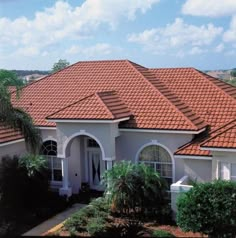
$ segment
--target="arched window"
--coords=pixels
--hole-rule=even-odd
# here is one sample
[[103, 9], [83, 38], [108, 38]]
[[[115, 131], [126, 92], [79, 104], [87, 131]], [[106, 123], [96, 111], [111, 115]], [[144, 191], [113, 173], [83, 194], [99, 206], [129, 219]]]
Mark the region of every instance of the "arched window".
[[51, 181], [62, 181], [62, 176], [61, 159], [59, 158], [57, 158], [57, 142], [49, 140], [43, 143], [40, 154], [44, 155], [48, 160], [48, 166], [50, 171]]
[[172, 160], [170, 155], [167, 150], [162, 147], [158, 145], [149, 145], [142, 150], [139, 155], [139, 162], [142, 162], [147, 165], [151, 167], [159, 173], [161, 177], [163, 177], [167, 182], [169, 186], [169, 188], [172, 183]]

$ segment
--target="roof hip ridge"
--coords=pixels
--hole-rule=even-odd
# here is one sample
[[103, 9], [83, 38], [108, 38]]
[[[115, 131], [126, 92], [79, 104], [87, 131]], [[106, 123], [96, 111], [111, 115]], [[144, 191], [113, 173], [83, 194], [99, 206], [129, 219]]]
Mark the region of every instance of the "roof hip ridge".
[[[222, 126], [211, 133], [210, 136], [212, 133], [216, 133], [215, 135], [214, 135], [206, 140], [200, 143], [200, 148], [203, 144], [207, 143], [213, 139], [214, 139], [220, 135], [221, 135], [231, 129], [236, 126], [236, 119], [233, 120], [227, 123], [223, 126]], [[219, 133], [217, 133], [216, 134], [217, 130], [220, 130], [224, 128], [225, 127], [226, 127], [225, 130], [219, 131]], [[229, 125], [232, 123], [233, 123], [233, 125]], [[227, 127], [228, 126], [230, 127]]]
[[114, 120], [115, 117], [114, 116], [107, 106], [99, 95], [99, 93], [103, 93], [101, 92], [96, 92], [95, 95], [99, 101], [105, 109]]
[[221, 82], [219, 83], [224, 83], [226, 85], [230, 87], [235, 87], [217, 78], [211, 76], [197, 69], [193, 68], [201, 77], [201, 78], [205, 79], [207, 77], [212, 79], [207, 80], [210, 82], [210, 83], [222, 93], [228, 96], [231, 100], [235, 101], [235, 97], [226, 92], [226, 91], [219, 86], [217, 85], [213, 82], [211, 81], [214, 80]]
[[191, 125], [195, 127], [196, 130], [202, 129], [203, 128], [207, 126], [208, 125], [205, 125], [200, 128], [196, 125], [195, 124], [191, 119], [180, 110], [167, 96], [161, 92], [159, 88], [158, 88], [147, 78], [133, 65], [136, 65], [144, 70], [150, 74], [152, 75], [155, 80], [159, 80], [158, 82], [164, 86], [166, 90], [167, 90], [175, 97], [186, 107], [196, 116], [205, 124], [204, 120], [196, 113], [194, 112], [190, 106], [189, 106], [175, 94], [172, 90], [167, 87], [165, 83], [160, 80], [161, 79], [156, 78], [155, 74], [148, 68], [145, 67], [129, 61], [127, 61], [131, 67], [137, 71], [147, 83], [153, 87], [157, 93], [161, 94], [170, 105], [184, 117]]

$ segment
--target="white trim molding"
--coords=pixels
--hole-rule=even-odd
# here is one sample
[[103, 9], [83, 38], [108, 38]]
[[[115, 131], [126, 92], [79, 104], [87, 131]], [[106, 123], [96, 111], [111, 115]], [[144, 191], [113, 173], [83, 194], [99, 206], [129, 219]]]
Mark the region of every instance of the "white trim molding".
[[1, 142], [0, 147], [6, 146], [17, 143], [23, 142], [26, 140], [22, 139], [18, 139], [18, 140], [11, 141], [2, 143]]
[[54, 137], [50, 135], [50, 136], [47, 137], [43, 139], [43, 143], [47, 141], [52, 141], [57, 142], [57, 141]]
[[212, 160], [212, 157], [210, 156], [200, 156], [186, 155], [174, 155], [174, 158], [179, 159], [177, 158], [184, 159], [190, 159], [205, 160]]
[[91, 134], [82, 130], [82, 132], [77, 132], [73, 134], [69, 137], [66, 140], [63, 145], [63, 154], [61, 155], [58, 154], [58, 156], [62, 156], [64, 159], [66, 156], [66, 149], [68, 145], [71, 140], [78, 136], [82, 136], [82, 135], [90, 137], [96, 141], [99, 145], [102, 153], [102, 160], [105, 160], [105, 152], [103, 147], [102, 144], [98, 138]]
[[68, 119], [47, 119], [45, 120], [49, 122], [64, 123], [113, 123], [129, 120], [130, 118], [131, 117], [126, 117], [124, 118], [112, 120], [91, 120], [75, 119], [70, 119], [72, 120]]
[[142, 145], [137, 152], [135, 156], [135, 163], [138, 163], [139, 161], [139, 155], [143, 149], [147, 147], [147, 146], [156, 145], [161, 147], [165, 149], [169, 154], [171, 158], [172, 162], [172, 181], [174, 184], [175, 180], [175, 161], [172, 153], [169, 148], [162, 144], [161, 144], [155, 140], [150, 140], [152, 141]]
[[157, 130], [151, 129], [137, 129], [123, 128], [119, 128], [119, 131], [124, 132], [139, 132], [156, 133], [162, 133], [179, 134], [198, 134], [204, 131], [205, 131], [206, 128], [200, 129], [202, 130], [195, 131], [185, 130], [187, 131], [183, 130], [165, 130], [155, 129]]
[[54, 127], [39, 127], [41, 126], [37, 127], [38, 129], [43, 130], [56, 130], [58, 128]]
[[236, 149], [230, 148], [226, 148], [212, 147], [200, 147], [202, 150], [215, 151], [232, 152], [236, 152]]

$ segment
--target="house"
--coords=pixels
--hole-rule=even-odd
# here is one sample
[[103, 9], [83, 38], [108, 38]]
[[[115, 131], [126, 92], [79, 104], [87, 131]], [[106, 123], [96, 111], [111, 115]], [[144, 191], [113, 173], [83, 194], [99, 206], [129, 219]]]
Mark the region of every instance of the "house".
[[[23, 108], [33, 117], [35, 124], [41, 131], [43, 142], [41, 153], [47, 156], [51, 173], [51, 187], [59, 189], [60, 194], [65, 194], [69, 196], [73, 193], [78, 193], [82, 183], [87, 182], [92, 189], [102, 189], [100, 182], [102, 173], [112, 167], [115, 162], [122, 160], [130, 160], [135, 163], [142, 162], [154, 168], [170, 184], [181, 184], [186, 178], [199, 181], [210, 181], [216, 178], [236, 180], [236, 88], [193, 68], [183, 68], [149, 69], [127, 60], [110, 60], [108, 61], [95, 61], [79, 62], [24, 87], [19, 100], [14, 97], [14, 92], [12, 99], [14, 105]], [[8, 128], [0, 127], [0, 155], [22, 153], [26, 151], [23, 138], [20, 133]]]

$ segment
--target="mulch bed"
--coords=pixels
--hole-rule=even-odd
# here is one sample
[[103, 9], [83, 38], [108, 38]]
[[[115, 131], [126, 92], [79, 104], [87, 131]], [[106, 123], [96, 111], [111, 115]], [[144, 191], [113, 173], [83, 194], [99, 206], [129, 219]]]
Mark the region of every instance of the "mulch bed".
[[[144, 228], [143, 231], [144, 231], [142, 236], [145, 237], [152, 237], [152, 235], [153, 231], [158, 230], [163, 230], [168, 232], [172, 234], [176, 237], [208, 237], [199, 233], [187, 232], [182, 231], [178, 226], [170, 225], [159, 225], [154, 223], [148, 222], [146, 222], [142, 224]], [[111, 217], [110, 216], [111, 220], [109, 224], [117, 224], [115, 225], [121, 224], [125, 222], [125, 219], [121, 218], [113, 217]], [[46, 234], [49, 235], [66, 236], [70, 236], [70, 233], [62, 228], [57, 232], [56, 232], [53, 234]], [[90, 237], [90, 235], [86, 232], [82, 232], [80, 233], [76, 233], [75, 235], [82, 237]]]

